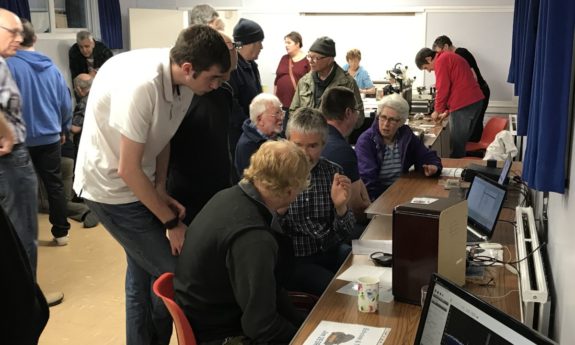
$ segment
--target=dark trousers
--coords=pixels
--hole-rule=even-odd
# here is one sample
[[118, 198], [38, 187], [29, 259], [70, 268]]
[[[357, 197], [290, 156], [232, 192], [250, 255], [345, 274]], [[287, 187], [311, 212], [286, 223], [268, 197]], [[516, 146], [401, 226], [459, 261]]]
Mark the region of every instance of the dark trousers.
[[49, 220], [52, 225], [51, 233], [55, 237], [62, 237], [67, 235], [70, 225], [67, 220], [67, 214], [66, 201], [62, 179], [61, 170], [61, 152], [60, 141], [55, 143], [31, 147], [28, 148], [31, 156], [34, 167], [40, 179], [43, 183], [46, 189], [49, 205]]
[[339, 244], [324, 252], [320, 252], [310, 256], [298, 257], [294, 258], [293, 272], [290, 280], [286, 287], [289, 290], [309, 293], [317, 296], [321, 296], [351, 251], [351, 247], [347, 244]]
[[484, 120], [484, 116], [489, 103], [490, 95], [489, 85], [485, 84], [480, 86], [481, 89], [484, 95], [483, 105], [480, 113], [471, 135], [469, 141], [475, 142], [479, 142], [481, 138], [483, 130]]

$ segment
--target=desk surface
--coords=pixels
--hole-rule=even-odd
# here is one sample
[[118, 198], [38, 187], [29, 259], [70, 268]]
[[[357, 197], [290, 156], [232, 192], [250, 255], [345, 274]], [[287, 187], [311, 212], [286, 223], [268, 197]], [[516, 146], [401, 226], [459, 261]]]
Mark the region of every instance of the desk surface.
[[[413, 344], [417, 330], [421, 310], [419, 306], [399, 302], [379, 303], [378, 313], [362, 313], [357, 310], [357, 297], [337, 293], [338, 289], [349, 282], [334, 279], [330, 284], [292, 341], [292, 344], [302, 344], [316, 327], [321, 320], [362, 324], [379, 327], [390, 327], [391, 331], [384, 344]], [[424, 177], [418, 174], [410, 174], [402, 177], [383, 194], [378, 200], [381, 205], [376, 206], [378, 211], [364, 232], [363, 239], [391, 239], [391, 212], [394, 206], [418, 195], [448, 196], [448, 192], [439, 184], [437, 179]], [[496, 266], [487, 268], [484, 281], [476, 283], [466, 283], [465, 288], [474, 293], [488, 302], [520, 320], [520, 312], [517, 277], [506, 269]], [[504, 251], [504, 259], [508, 261], [510, 254], [513, 259], [515, 255], [514, 225], [499, 221], [492, 242], [498, 242], [508, 246], [509, 252]], [[339, 270], [336, 277], [352, 265], [373, 265], [366, 255], [350, 255]], [[443, 161], [445, 167], [464, 167], [471, 161], [447, 159]], [[514, 210], [504, 208], [499, 219], [514, 220]], [[518, 194], [508, 196], [510, 200], [517, 200]], [[491, 279], [493, 279], [489, 286], [482, 286]]]
[[[391, 215], [395, 206], [406, 202], [417, 196], [428, 195], [442, 197], [449, 197], [449, 191], [445, 190], [444, 186], [440, 184], [438, 178], [426, 178], [420, 173], [412, 172], [402, 176], [397, 182], [393, 184], [368, 207], [365, 212], [369, 215]], [[464, 168], [472, 161], [463, 159], [453, 159], [443, 158], [442, 163], [445, 167]], [[477, 160], [479, 165], [483, 161]]]

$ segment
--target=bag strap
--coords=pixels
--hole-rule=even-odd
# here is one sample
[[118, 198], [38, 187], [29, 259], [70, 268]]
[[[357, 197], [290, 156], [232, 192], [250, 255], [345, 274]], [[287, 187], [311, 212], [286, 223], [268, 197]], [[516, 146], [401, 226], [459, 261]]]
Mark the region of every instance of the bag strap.
[[290, 58], [288, 54], [289, 75], [295, 90], [297, 87], [297, 86], [293, 73], [293, 63], [291, 57]]

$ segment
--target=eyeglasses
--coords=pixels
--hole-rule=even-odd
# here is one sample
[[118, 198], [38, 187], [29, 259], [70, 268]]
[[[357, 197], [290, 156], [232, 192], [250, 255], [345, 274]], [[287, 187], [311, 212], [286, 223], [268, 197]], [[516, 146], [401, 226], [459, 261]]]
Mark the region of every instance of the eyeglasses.
[[274, 113], [263, 113], [269, 115], [277, 119], [283, 119], [285, 115], [285, 111], [280, 109]]
[[21, 36], [22, 38], [23, 34], [23, 31], [18, 29], [11, 29], [4, 26], [0, 25], [0, 29], [1, 28], [9, 32], [12, 36], [12, 37]]
[[401, 120], [400, 118], [390, 117], [389, 117], [385, 115], [379, 115], [378, 118], [379, 121], [383, 123], [388, 122], [390, 122], [390, 124], [398, 124]]
[[310, 62], [314, 62], [315, 63], [323, 59], [327, 58], [327, 56], [312, 56], [308, 54], [306, 57]]
[[239, 49], [243, 46], [242, 42], [227, 42], [227, 41], [225, 42], [229, 50], [238, 49]]

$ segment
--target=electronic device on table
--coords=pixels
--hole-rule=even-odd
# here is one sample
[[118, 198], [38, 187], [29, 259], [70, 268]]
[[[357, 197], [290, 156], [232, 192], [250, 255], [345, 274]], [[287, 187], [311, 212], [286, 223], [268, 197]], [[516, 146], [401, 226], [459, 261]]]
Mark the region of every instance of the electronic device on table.
[[433, 274], [429, 285], [414, 344], [424, 344], [428, 345], [443, 344], [517, 344], [526, 345], [530, 344], [545, 345], [551, 345], [556, 343], [518, 321], [511, 316], [494, 307], [453, 283], [437, 274]]

